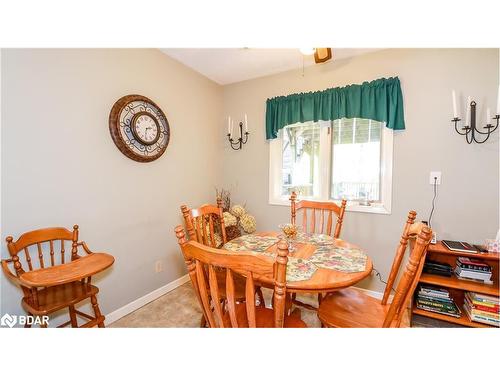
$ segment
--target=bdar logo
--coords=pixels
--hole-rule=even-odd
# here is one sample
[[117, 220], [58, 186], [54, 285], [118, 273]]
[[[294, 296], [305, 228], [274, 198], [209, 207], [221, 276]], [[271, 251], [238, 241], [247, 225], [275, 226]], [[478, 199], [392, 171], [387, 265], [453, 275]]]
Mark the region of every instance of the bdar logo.
[[11, 328], [16, 324], [17, 320], [17, 316], [11, 316], [11, 315], [7, 313], [8, 314], [4, 314], [0, 320], [0, 325], [5, 326], [7, 326]]

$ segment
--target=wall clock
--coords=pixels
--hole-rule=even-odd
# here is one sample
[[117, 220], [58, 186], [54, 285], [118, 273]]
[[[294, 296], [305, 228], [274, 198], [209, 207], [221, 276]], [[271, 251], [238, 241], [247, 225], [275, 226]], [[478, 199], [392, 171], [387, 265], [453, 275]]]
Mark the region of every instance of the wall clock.
[[139, 95], [128, 95], [119, 99], [112, 107], [109, 117], [109, 127], [111, 136], [115, 144], [122, 153], [131, 159], [140, 162], [150, 162], [159, 158], [165, 151], [169, 143], [170, 135], [170, 131], [169, 124], [165, 115], [161, 109], [149, 98]]

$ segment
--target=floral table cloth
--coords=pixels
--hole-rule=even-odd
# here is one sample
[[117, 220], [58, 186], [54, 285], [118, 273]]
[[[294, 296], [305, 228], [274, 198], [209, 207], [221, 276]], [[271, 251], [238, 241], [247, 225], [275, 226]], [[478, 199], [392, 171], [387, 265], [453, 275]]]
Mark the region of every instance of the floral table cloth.
[[[293, 242], [296, 246], [302, 244], [313, 244], [315, 248], [314, 253], [306, 259], [294, 257], [292, 252], [288, 258], [287, 271], [287, 281], [298, 281], [309, 280], [319, 268], [324, 268], [347, 273], [361, 272], [365, 270], [367, 258], [366, 254], [362, 251], [358, 249], [341, 247], [337, 245], [335, 239], [329, 236], [321, 234], [302, 233], [298, 233], [296, 238]], [[275, 253], [268, 250], [280, 240], [277, 236], [262, 235], [256, 234], [249, 234], [237, 238], [225, 244], [224, 248], [231, 251], [251, 251], [275, 257]]]

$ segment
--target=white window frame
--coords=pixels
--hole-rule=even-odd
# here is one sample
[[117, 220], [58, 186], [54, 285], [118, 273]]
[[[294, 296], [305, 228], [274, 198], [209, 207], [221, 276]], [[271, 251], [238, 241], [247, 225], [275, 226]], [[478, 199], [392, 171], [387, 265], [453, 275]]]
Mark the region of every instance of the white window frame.
[[[381, 180], [380, 202], [373, 202], [368, 206], [360, 204], [358, 201], [348, 201], [346, 209], [348, 211], [382, 214], [390, 214], [392, 207], [392, 177], [393, 155], [393, 131], [382, 124], [381, 139], [381, 165], [380, 176]], [[269, 162], [269, 205], [285, 205], [290, 205], [289, 196], [281, 196], [282, 186], [282, 131], [281, 129], [277, 138], [270, 141]], [[331, 150], [332, 122], [320, 122], [320, 136], [319, 165], [320, 175], [323, 177], [320, 182], [320, 197], [315, 199], [305, 198], [306, 199], [322, 201], [330, 201], [339, 204], [339, 201], [329, 199], [329, 192], [331, 180], [331, 171], [330, 167], [332, 154]]]

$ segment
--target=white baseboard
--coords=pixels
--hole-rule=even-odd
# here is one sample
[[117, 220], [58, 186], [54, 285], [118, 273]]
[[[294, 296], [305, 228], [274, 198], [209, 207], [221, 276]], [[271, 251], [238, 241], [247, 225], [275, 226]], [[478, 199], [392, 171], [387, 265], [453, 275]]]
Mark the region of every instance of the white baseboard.
[[[357, 287], [353, 287], [351, 288], [356, 289], [370, 296], [381, 300], [383, 296], [383, 293], [362, 288]], [[392, 295], [388, 298], [391, 299]]]
[[136, 310], [158, 298], [167, 293], [189, 281], [189, 275], [187, 274], [153, 291], [139, 298], [116, 310], [106, 315], [105, 324], [108, 325], [131, 313]]

